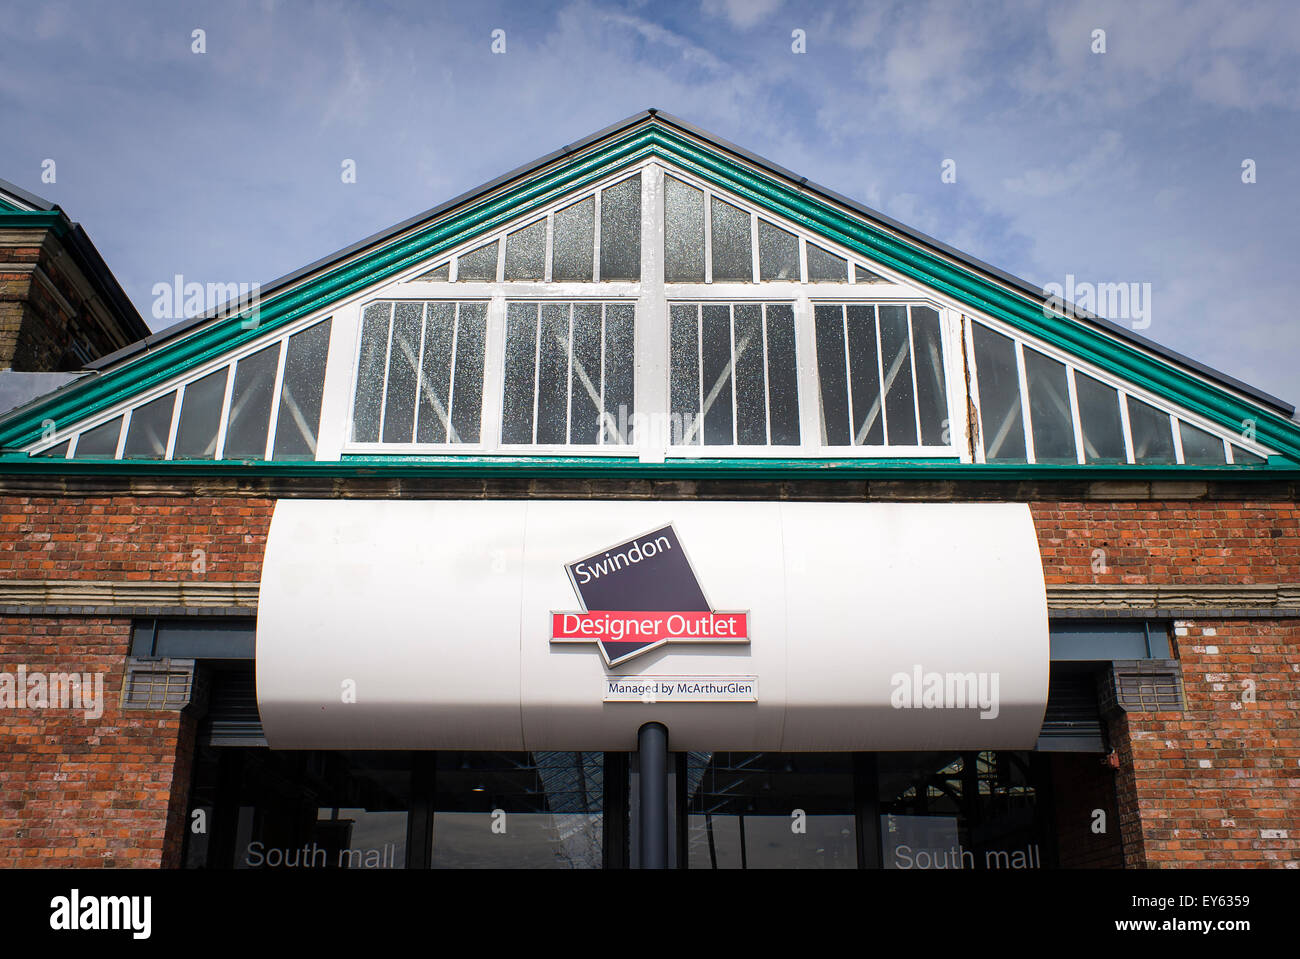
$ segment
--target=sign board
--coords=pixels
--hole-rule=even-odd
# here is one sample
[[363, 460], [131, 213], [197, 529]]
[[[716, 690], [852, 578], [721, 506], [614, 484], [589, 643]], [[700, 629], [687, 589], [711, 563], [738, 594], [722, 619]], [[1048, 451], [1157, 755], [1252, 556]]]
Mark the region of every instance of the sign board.
[[[1049, 643], [1045, 591], [1034, 523], [1025, 504], [904, 504], [677, 501], [412, 501], [288, 499], [277, 502], [263, 565], [257, 631], [257, 695], [265, 733], [272, 748], [335, 749], [631, 750], [640, 724], [664, 722], [674, 750], [838, 751], [947, 748], [1034, 748], [1047, 700]], [[643, 700], [608, 681], [721, 683], [723, 693], [683, 688]], [[753, 693], [730, 692], [730, 682], [753, 680]]]

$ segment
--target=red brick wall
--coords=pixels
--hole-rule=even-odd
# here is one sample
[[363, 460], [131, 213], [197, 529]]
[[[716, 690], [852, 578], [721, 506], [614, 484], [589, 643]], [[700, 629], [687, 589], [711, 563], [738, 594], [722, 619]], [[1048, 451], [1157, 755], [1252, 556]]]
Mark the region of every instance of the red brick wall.
[[[1114, 775], [1123, 852], [1127, 865], [1226, 864], [1279, 865], [1300, 863], [1300, 620], [1256, 619], [1198, 623], [1175, 641], [1187, 690], [1186, 713], [1130, 714], [1112, 723], [1111, 735], [1122, 765]], [[116, 706], [127, 648], [126, 619], [5, 619], [0, 658], [7, 670], [22, 662], [66, 671], [92, 659], [107, 670], [108, 712], [93, 725], [75, 716], [0, 716], [0, 862], [178, 862], [192, 732], [177, 712], [118, 714]], [[0, 496], [0, 578], [36, 579], [257, 581], [273, 504], [269, 498], [144, 496], [34, 497]], [[1163, 503], [1031, 503], [1048, 583], [1300, 583], [1300, 509], [1293, 504], [1167, 502]], [[1254, 680], [1256, 702], [1241, 702], [1242, 684]], [[1085, 843], [1070, 855], [1103, 856]], [[206, 572], [195, 572], [195, 550], [202, 550]], [[1285, 830], [1287, 839], [1266, 838], [1265, 830]]]
[[1111, 725], [1122, 763], [1120, 806], [1125, 828], [1125, 857], [1130, 866], [1300, 866], [1300, 620], [1258, 620], [1199, 620], [1176, 629], [1184, 634], [1175, 637], [1182, 668], [1186, 709], [1181, 713], [1131, 713]]
[[[0, 866], [156, 866], [179, 864], [181, 832], [175, 817], [183, 817], [188, 771], [182, 768], [177, 776], [177, 755], [191, 750], [192, 730], [177, 711], [122, 711], [119, 704], [130, 631], [130, 619], [114, 618], [0, 616], [0, 670], [15, 675], [23, 664], [28, 672], [103, 673], [103, 714], [89, 719], [83, 709], [0, 708]], [[174, 809], [172, 827], [169, 832], [169, 810]]]
[[[260, 578], [261, 562], [274, 501], [264, 499], [193, 497], [122, 497], [82, 498], [0, 497], [0, 578], [40, 579], [172, 581], [194, 579], [255, 582]], [[203, 559], [204, 573], [194, 571], [197, 560]]]
[[[1121, 824], [1116, 797], [1117, 770], [1105, 765], [1103, 759], [1094, 754], [1058, 753], [1050, 756], [1053, 802], [1056, 825], [1058, 862], [1061, 868], [1121, 868], [1125, 865], [1121, 836]], [[1097, 817], [1098, 809], [1104, 815]]]
[[1204, 584], [1300, 583], [1300, 508], [1293, 504], [1153, 502], [1147, 503], [1031, 503], [1044, 565], [1045, 580], [1050, 584], [1080, 583], [1145, 584], [1169, 583]]

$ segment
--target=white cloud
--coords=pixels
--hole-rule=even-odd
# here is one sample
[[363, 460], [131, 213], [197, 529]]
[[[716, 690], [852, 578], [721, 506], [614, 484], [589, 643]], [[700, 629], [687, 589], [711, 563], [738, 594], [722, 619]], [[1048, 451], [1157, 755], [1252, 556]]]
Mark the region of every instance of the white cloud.
[[725, 19], [738, 28], [748, 30], [769, 17], [781, 5], [781, 0], [703, 0], [702, 7], [704, 14], [716, 18]]

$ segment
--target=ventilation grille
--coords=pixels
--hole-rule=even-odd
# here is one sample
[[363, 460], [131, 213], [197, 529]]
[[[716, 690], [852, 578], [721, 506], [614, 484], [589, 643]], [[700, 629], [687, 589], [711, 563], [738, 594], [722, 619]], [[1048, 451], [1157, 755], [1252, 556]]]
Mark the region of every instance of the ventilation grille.
[[1137, 712], [1181, 712], [1184, 708], [1183, 690], [1180, 670], [1176, 660], [1149, 660], [1145, 661], [1117, 661], [1113, 663], [1107, 685], [1105, 706], [1108, 711]]
[[128, 660], [124, 681], [122, 703], [123, 709], [166, 710], [181, 710], [190, 704], [194, 685], [195, 661], [191, 659], [140, 660], [133, 657]]

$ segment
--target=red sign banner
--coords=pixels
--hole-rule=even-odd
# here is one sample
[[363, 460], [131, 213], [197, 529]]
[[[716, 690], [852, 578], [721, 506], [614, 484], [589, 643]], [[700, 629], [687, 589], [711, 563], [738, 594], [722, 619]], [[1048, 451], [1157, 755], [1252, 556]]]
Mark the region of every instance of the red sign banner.
[[598, 642], [604, 644], [626, 643], [639, 645], [667, 641], [697, 641], [712, 642], [748, 639], [747, 612], [677, 611], [621, 611], [553, 612], [552, 640], [559, 641]]

